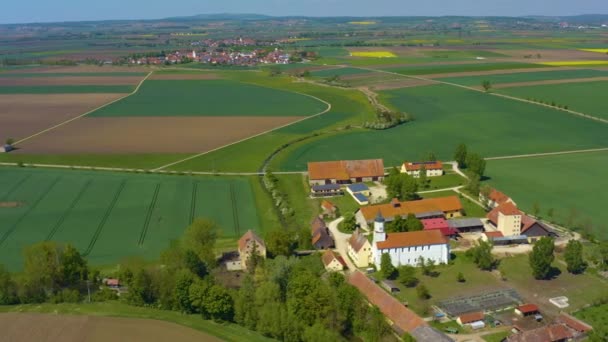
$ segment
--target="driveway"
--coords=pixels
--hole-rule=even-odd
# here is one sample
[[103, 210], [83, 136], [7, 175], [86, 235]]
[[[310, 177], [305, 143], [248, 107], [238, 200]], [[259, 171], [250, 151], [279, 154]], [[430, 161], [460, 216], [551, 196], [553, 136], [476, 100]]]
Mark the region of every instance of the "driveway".
[[351, 235], [351, 234], [342, 233], [338, 229], [338, 224], [345, 219], [341, 217], [333, 221], [328, 224], [328, 227], [335, 241], [336, 247], [334, 250], [342, 255], [343, 258], [347, 265], [349, 271], [356, 271], [357, 269], [353, 263], [348, 256], [347, 251], [347, 246], [348, 246], [347, 242]]

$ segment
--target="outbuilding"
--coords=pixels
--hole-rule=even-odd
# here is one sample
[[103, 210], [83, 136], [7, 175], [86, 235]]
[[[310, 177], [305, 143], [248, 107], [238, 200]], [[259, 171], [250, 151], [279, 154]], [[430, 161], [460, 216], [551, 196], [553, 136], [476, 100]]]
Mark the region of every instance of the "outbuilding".
[[540, 314], [540, 312], [538, 306], [534, 304], [525, 304], [518, 306], [515, 310], [516, 314], [524, 317], [534, 315]]
[[468, 324], [469, 325], [479, 321], [483, 322], [485, 316], [483, 312], [470, 312], [472, 313], [468, 313], [458, 316], [456, 320], [459, 325], [463, 326]]

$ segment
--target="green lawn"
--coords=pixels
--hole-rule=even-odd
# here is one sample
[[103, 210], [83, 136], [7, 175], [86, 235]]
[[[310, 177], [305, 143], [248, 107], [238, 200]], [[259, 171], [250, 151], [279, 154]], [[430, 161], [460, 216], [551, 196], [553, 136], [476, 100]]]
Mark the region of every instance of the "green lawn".
[[608, 302], [603, 304], [589, 307], [581, 310], [575, 313], [575, 316], [580, 319], [593, 326], [597, 337], [600, 337], [595, 341], [599, 341], [608, 339]]
[[[575, 70], [542, 71], [532, 72], [513, 73], [492, 75], [478, 76], [441, 78], [440, 80], [448, 82], [470, 86], [480, 86], [482, 82], [488, 80], [493, 84], [540, 81], [579, 78], [583, 78], [604, 77], [608, 76], [608, 71], [604, 71], [588, 69], [579, 69]], [[570, 86], [574, 84], [566, 84]]]
[[491, 178], [488, 182], [497, 188], [505, 192], [515, 200], [520, 208], [528, 212], [532, 210], [534, 203], [538, 203], [541, 210], [541, 216], [547, 218], [547, 211], [551, 208], [555, 210], [554, 221], [571, 226], [590, 225], [597, 236], [603, 239], [608, 239], [608, 213], [603, 205], [608, 202], [608, 193], [604, 189], [605, 174], [608, 167], [608, 152], [589, 153], [517, 159], [488, 161], [486, 174]]
[[117, 302], [113, 302], [68, 304], [67, 303], [57, 304], [39, 304], [11, 306], [0, 306], [0, 312], [16, 312], [39, 313], [74, 315], [83, 315], [117, 317], [151, 319], [166, 321], [171, 322], [198, 330], [220, 338], [226, 341], [272, 341], [272, 340], [238, 325], [229, 323], [219, 323], [202, 319], [199, 315], [188, 315], [173, 311], [167, 311], [151, 308], [137, 307]]
[[62, 85], [60, 86], [0, 86], [0, 94], [75, 94], [98, 93], [131, 93], [135, 88], [134, 86], [124, 85]]
[[507, 337], [511, 334], [509, 331], [502, 331], [504, 332], [500, 332], [492, 334], [482, 336], [483, 340], [487, 342], [502, 342], [503, 339]]
[[319, 113], [326, 109], [327, 105], [313, 98], [283, 90], [275, 89], [229, 80], [149, 80], [144, 83], [136, 94], [99, 110], [89, 115], [94, 117], [135, 116], [307, 116]]
[[0, 208], [0, 263], [5, 263], [12, 271], [21, 268], [21, 257], [23, 248], [34, 243], [46, 240], [70, 243], [88, 256], [88, 260], [94, 264], [108, 264], [117, 262], [128, 256], [140, 256], [147, 259], [156, 259], [172, 240], [180, 237], [185, 228], [196, 218], [203, 217], [216, 221], [221, 228], [220, 236], [224, 245], [239, 238], [246, 230], [251, 229], [261, 232], [265, 229], [258, 217], [256, 203], [250, 180], [246, 178], [173, 176], [82, 171], [17, 168], [0, 168], [0, 202], [18, 202], [20, 206], [13, 208]]
[[441, 191], [437, 192], [425, 193], [419, 194], [423, 198], [432, 198], [452, 196], [456, 195], [459, 196], [466, 217], [476, 217], [481, 218], [486, 216], [486, 211], [481, 207], [467, 198], [465, 197], [460, 197], [458, 193], [450, 190], [445, 191]]
[[561, 273], [555, 278], [551, 280], [537, 280], [533, 278], [527, 255], [520, 255], [512, 257], [501, 259], [499, 268], [504, 274], [507, 279], [506, 284], [514, 288], [523, 296], [548, 309], [553, 310], [555, 314], [560, 310], [548, 302], [548, 299], [559, 296], [568, 296], [570, 306], [564, 311], [568, 312], [573, 312], [582, 308], [600, 299], [605, 298], [608, 291], [608, 282], [594, 275], [587, 274], [573, 275], [567, 272], [561, 256], [556, 259], [552, 266], [559, 268]]
[[554, 102], [560, 105], [567, 105], [570, 109], [590, 115], [608, 119], [608, 103], [604, 98], [608, 91], [608, 81], [595, 81], [593, 82], [579, 83], [557, 84], [543, 85], [501, 89], [497, 92], [526, 99], [531, 98], [543, 101], [547, 103]]
[[430, 182], [429, 188], [423, 190], [431, 190], [448, 188], [463, 185], [466, 183], [466, 180], [461, 176], [455, 173], [447, 173], [442, 176], [434, 177], [429, 177], [428, 179]]
[[419, 158], [421, 151], [432, 151], [441, 160], [451, 160], [457, 143], [466, 143], [470, 151], [475, 151], [486, 157], [560, 151], [608, 146], [608, 125], [555, 110], [447, 85], [433, 85], [382, 92], [382, 99], [391, 105], [414, 116], [414, 121], [383, 131], [356, 129], [341, 133], [323, 136], [293, 145], [276, 157], [273, 164], [276, 170], [305, 170], [309, 161], [352, 159], [383, 158], [386, 165], [399, 165], [403, 160]]
[[505, 70], [519, 69], [538, 68], [547, 67], [539, 64], [518, 63], [510, 62], [494, 63], [478, 62], [480, 63], [462, 64], [445, 64], [418, 66], [390, 67], [383, 70], [399, 73], [406, 75], [420, 75], [446, 73], [463, 72], [482, 71]]

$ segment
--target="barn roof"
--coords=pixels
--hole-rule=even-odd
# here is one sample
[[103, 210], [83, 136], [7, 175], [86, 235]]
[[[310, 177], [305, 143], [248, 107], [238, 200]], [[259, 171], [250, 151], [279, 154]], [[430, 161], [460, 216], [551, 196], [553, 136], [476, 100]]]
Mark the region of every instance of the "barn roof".
[[360, 209], [367, 222], [371, 222], [380, 210], [383, 217], [392, 219], [396, 216], [406, 216], [409, 214], [417, 214], [433, 212], [439, 212], [443, 213], [462, 210], [462, 204], [457, 196], [447, 196], [449, 197], [444, 197], [425, 199], [413, 201], [399, 202], [394, 202], [363, 207]]
[[353, 178], [374, 177], [381, 177], [385, 175], [383, 160], [381, 159], [375, 159], [371, 160], [358, 160], [338, 161], [312, 162], [308, 163], [308, 172], [310, 180], [323, 180], [327, 179], [346, 180]]

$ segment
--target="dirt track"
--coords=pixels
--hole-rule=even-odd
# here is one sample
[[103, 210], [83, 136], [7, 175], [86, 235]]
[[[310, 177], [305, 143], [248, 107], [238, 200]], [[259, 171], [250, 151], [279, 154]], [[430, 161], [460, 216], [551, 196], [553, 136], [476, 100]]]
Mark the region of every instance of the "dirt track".
[[51, 154], [112, 153], [198, 153], [202, 151], [207, 151], [279, 126], [302, 119], [302, 117], [132, 117], [110, 118], [91, 118], [85, 117], [28, 140], [19, 145], [20, 149], [11, 153]]
[[22, 78], [18, 77], [10, 78], [4, 77], [0, 78], [0, 86], [47, 86], [70, 85], [137, 85], [143, 77], [131, 76], [122, 77], [102, 76], [67, 76], [65, 77], [32, 77]]
[[196, 342], [194, 341], [211, 342], [222, 341], [217, 338], [190, 328], [167, 322], [154, 320], [107, 317], [61, 315], [42, 314], [6, 313], [0, 315], [0, 342], [29, 342], [33, 341], [60, 342], [116, 342], [147, 341], [156, 342], [173, 341]]
[[126, 95], [124, 94], [64, 94], [42, 95], [20, 95], [0, 95], [0, 136], [0, 141], [3, 142], [9, 137], [17, 139], [22, 138], [38, 132], [53, 125], [63, 122], [118, 98]]

